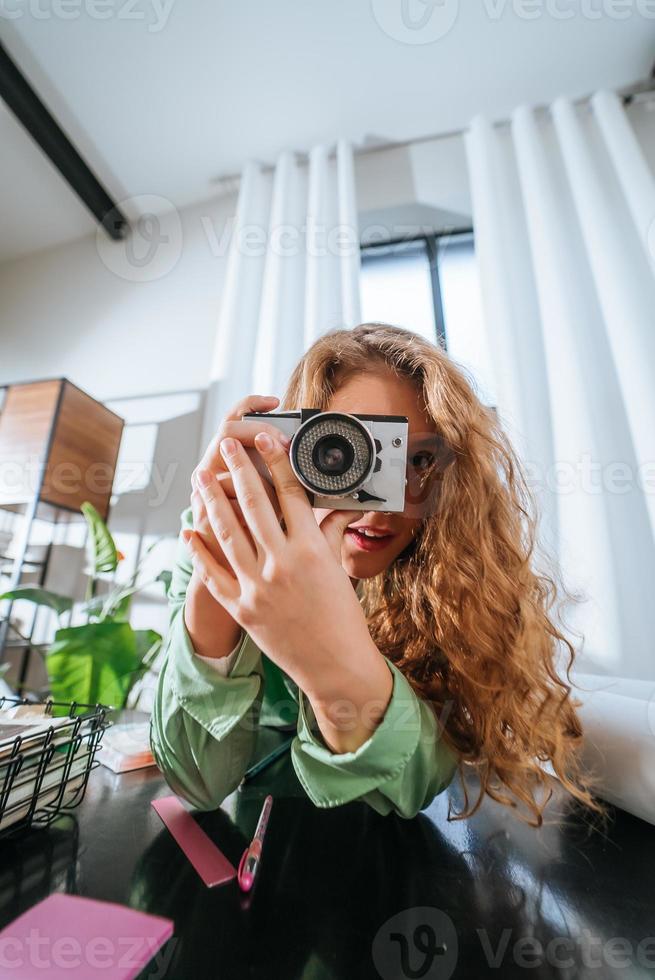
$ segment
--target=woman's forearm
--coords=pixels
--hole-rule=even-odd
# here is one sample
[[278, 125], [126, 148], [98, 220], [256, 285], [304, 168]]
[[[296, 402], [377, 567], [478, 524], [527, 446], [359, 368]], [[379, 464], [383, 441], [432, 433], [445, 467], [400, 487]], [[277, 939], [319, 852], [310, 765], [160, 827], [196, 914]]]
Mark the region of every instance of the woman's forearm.
[[324, 740], [331, 751], [338, 754], [355, 751], [370, 738], [384, 716], [393, 692], [393, 676], [383, 656], [372, 641], [369, 648], [344, 652], [343, 657], [333, 670], [321, 671], [320, 676], [310, 677], [304, 680], [303, 688], [307, 693]]
[[195, 651], [200, 656], [214, 658], [222, 658], [229, 655], [237, 643], [242, 628], [213, 597], [200, 580], [194, 570], [188, 585], [184, 608], [184, 621]]

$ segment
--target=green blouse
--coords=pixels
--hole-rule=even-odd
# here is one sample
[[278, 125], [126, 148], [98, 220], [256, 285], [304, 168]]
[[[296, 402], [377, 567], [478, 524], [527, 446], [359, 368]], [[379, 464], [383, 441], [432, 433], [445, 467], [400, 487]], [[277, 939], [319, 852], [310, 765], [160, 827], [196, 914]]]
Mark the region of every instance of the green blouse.
[[[355, 751], [335, 755], [324, 743], [308, 698], [257, 646], [245, 630], [228, 676], [224, 677], [195, 654], [183, 617], [184, 602], [192, 568], [189, 552], [180, 534], [168, 597], [170, 617], [150, 725], [150, 743], [156, 761], [172, 790], [201, 810], [215, 809], [239, 784], [252, 759], [258, 726], [293, 727], [297, 733], [291, 748], [292, 763], [302, 787], [317, 807], [332, 807], [361, 799], [382, 815], [393, 812], [411, 818], [449, 785], [457, 768], [457, 758], [439, 735], [436, 717], [430, 705], [418, 697], [399, 669], [386, 660], [393, 677], [392, 697], [383, 718], [368, 740]], [[193, 526], [190, 506], [181, 513], [181, 529]]]

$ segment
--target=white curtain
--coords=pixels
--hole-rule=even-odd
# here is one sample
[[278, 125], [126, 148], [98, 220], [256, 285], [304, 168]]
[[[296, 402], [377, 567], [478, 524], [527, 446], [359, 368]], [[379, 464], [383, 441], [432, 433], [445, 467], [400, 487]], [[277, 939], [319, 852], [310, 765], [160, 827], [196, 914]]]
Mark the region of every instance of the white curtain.
[[652, 774], [655, 770], [655, 603], [652, 598], [655, 569], [655, 181], [619, 97], [603, 91], [582, 107], [560, 98], [547, 113], [520, 106], [507, 127], [496, 127], [484, 118], [475, 118], [465, 136], [486, 329], [497, 375], [498, 413], [521, 453], [542, 510], [541, 540], [558, 558], [568, 585], [589, 599], [569, 612], [568, 623], [585, 635], [574, 672], [576, 696], [582, 701], [586, 761], [601, 777], [600, 795], [655, 824]]
[[281, 396], [292, 369], [306, 348], [327, 330], [339, 327], [352, 327], [360, 321], [359, 269], [360, 259], [352, 145], [338, 141], [335, 152], [325, 144], [312, 148], [307, 164], [300, 165], [295, 154], [286, 151], [279, 157], [273, 175], [255, 161], [245, 165], [231, 237], [203, 428], [203, 446], [208, 442], [227, 408], [249, 392]]
[[499, 414], [519, 447], [543, 512], [542, 540], [558, 556], [568, 585], [587, 594], [589, 600], [569, 613], [569, 623], [585, 635], [579, 664], [589, 672], [655, 680], [655, 605], [651, 598], [655, 575], [655, 275], [651, 250], [655, 215], [655, 181], [618, 97], [603, 91], [583, 108], [560, 98], [547, 114], [524, 107], [515, 110], [510, 127], [495, 127], [482, 117], [474, 119], [466, 138], [485, 322], [496, 370]]

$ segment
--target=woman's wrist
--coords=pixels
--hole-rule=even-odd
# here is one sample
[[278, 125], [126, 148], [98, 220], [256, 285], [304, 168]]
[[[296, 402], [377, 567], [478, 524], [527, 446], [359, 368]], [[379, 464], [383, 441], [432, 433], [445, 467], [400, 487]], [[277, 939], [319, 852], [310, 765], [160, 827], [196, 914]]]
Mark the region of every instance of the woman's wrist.
[[184, 622], [195, 652], [198, 656], [221, 659], [228, 656], [233, 650], [238, 641], [242, 628], [213, 597], [201, 581], [194, 570], [188, 585], [183, 610]]
[[342, 658], [329, 669], [308, 677], [302, 687], [310, 702], [323, 737], [329, 749], [336, 754], [355, 751], [370, 738], [384, 716], [393, 692], [393, 676], [383, 656], [371, 640], [369, 644], [352, 651], [349, 656]]

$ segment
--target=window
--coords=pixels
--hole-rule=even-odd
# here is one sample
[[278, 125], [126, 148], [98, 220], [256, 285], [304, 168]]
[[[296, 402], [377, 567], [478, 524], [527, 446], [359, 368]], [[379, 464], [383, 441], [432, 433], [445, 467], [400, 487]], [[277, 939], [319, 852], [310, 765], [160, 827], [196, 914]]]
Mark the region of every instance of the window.
[[367, 246], [362, 249], [362, 272], [361, 279], [362, 313], [363, 321], [382, 321], [404, 327], [446, 347], [451, 357], [469, 371], [475, 380], [481, 400], [488, 405], [495, 405], [495, 382], [487, 335], [483, 319], [473, 235], [470, 231], [442, 235], [430, 235], [407, 241]]
[[407, 328], [433, 341], [438, 335], [436, 307], [438, 299], [434, 291], [432, 266], [427, 238], [392, 244], [370, 246], [362, 249], [362, 273], [361, 280], [363, 321], [380, 321]]

